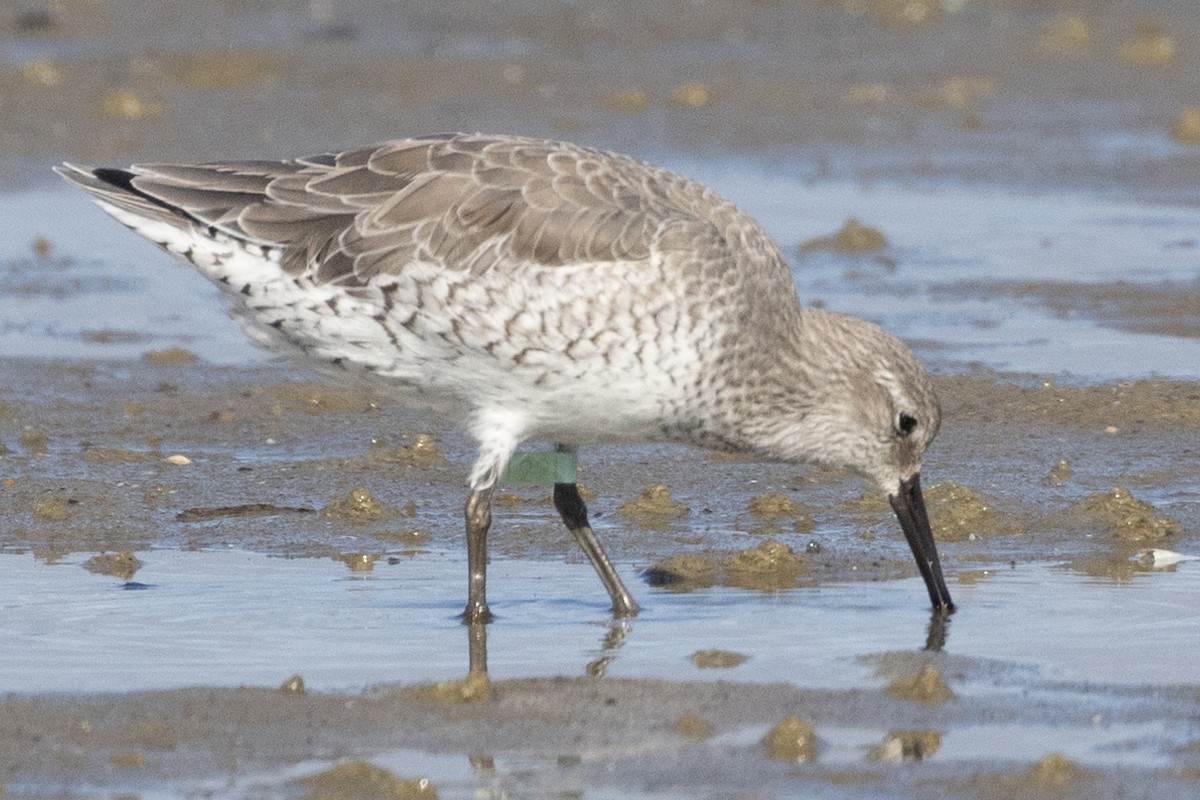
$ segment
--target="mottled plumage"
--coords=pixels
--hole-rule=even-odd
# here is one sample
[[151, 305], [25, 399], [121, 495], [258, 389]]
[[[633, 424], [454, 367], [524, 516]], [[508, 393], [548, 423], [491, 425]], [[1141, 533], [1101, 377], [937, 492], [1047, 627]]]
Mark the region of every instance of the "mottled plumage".
[[[482, 556], [493, 484], [519, 442], [535, 438], [573, 446], [592, 442], [666, 440], [753, 453], [772, 459], [848, 466], [874, 479], [892, 498], [936, 607], [951, 608], [920, 498], [920, 457], [938, 430], [940, 414], [930, 381], [904, 345], [875, 326], [850, 317], [802, 308], [779, 250], [760, 226], [709, 188], [622, 155], [562, 143], [514, 137], [455, 134], [411, 139], [294, 160], [98, 169], [64, 166], [59, 173], [89, 192], [119, 221], [190, 262], [236, 295], [259, 329], [325, 363], [370, 372], [464, 423], [480, 444], [467, 511], [472, 570], [470, 617], [485, 618]], [[573, 483], [556, 487], [556, 504], [608, 586], [617, 614], [637, 610], [595, 541]]]

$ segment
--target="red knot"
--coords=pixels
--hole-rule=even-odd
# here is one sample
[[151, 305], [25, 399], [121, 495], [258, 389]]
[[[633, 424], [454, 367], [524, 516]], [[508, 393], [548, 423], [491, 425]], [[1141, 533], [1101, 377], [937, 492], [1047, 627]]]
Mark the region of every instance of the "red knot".
[[[57, 172], [86, 191], [114, 218], [194, 266], [229, 292], [266, 340], [298, 348], [316, 362], [373, 375], [412, 401], [435, 407], [465, 427], [480, 444], [465, 509], [469, 570], [467, 621], [486, 622], [486, 540], [496, 482], [521, 441], [552, 441], [568, 452], [588, 443], [666, 441], [752, 454], [765, 460], [816, 463], [851, 468], [873, 480], [889, 497], [936, 610], [953, 610], [923, 502], [919, 473], [922, 455], [938, 430], [941, 413], [929, 378], [905, 345], [876, 326], [849, 316], [802, 307], [780, 251], [759, 224], [703, 185], [626, 156], [565, 143], [507, 136], [449, 134], [415, 138], [292, 160], [95, 168], [64, 165]], [[555, 483], [554, 505], [605, 583], [616, 616], [633, 615], [638, 608], [594, 535], [575, 482]]]

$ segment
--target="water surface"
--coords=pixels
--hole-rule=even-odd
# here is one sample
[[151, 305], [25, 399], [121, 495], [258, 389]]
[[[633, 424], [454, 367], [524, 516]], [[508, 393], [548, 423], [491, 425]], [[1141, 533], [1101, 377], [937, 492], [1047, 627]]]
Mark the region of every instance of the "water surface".
[[[466, 631], [459, 621], [465, 580], [465, 558], [457, 552], [430, 552], [376, 563], [371, 572], [354, 572], [337, 560], [279, 558], [239, 551], [200, 552], [153, 550], [137, 554], [144, 564], [131, 582], [87, 572], [82, 553], [46, 564], [30, 555], [0, 554], [0, 580], [6, 588], [0, 635], [0, 686], [14, 692], [99, 692], [208, 686], [275, 685], [297, 672], [314, 689], [354, 691], [385, 682], [437, 682], [460, 676], [466, 669]], [[652, 588], [637, 581], [630, 564], [620, 565], [644, 607], [638, 618], [617, 624], [609, 619], [603, 594], [587, 564], [495, 558], [489, 572], [489, 590], [498, 621], [489, 627], [490, 670], [495, 680], [583, 674], [603, 661], [610, 677], [784, 682], [828, 690], [883, 685], [876, 659], [889, 652], [917, 652], [925, 646], [929, 614], [922, 608], [920, 579], [845, 584], [772, 592], [717, 588], [678, 594]], [[946, 654], [995, 662], [994, 685], [959, 686], [964, 693], [1005, 690], [1033, 678], [1073, 684], [1192, 684], [1200, 681], [1190, 642], [1200, 639], [1200, 614], [1192, 600], [1200, 590], [1200, 562], [1188, 561], [1169, 571], [1138, 573], [1130, 583], [1116, 583], [1073, 574], [1052, 563], [996, 567], [977, 580], [952, 588], [961, 610], [950, 620]], [[701, 669], [691, 662], [692, 653], [713, 649], [731, 650], [749, 658], [734, 669]]]

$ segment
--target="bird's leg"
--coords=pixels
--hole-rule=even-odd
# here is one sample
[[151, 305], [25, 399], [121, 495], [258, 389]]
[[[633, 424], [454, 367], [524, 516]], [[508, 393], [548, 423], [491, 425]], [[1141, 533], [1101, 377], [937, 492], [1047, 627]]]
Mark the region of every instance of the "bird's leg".
[[492, 615], [488, 608], [486, 600], [487, 537], [491, 521], [491, 502], [494, 491], [495, 483], [490, 481], [484, 488], [473, 490], [467, 499], [465, 513], [469, 575], [468, 584], [468, 601], [462, 616], [467, 624], [482, 624], [491, 621]]
[[586, 507], [579, 493], [577, 483], [556, 483], [554, 487], [554, 503], [565, 524], [591, 562], [610, 596], [614, 617], [626, 617], [636, 615], [639, 607], [622, 582], [602, 548], [588, 521]]

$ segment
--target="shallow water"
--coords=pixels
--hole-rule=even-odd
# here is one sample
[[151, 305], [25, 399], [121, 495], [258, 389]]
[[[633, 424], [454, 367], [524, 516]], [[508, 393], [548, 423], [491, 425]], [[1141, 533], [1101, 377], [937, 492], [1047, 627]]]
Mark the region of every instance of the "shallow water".
[[[278, 685], [291, 674], [302, 674], [310, 691], [357, 691], [380, 682], [411, 684], [456, 678], [465, 671], [465, 630], [456, 618], [465, 563], [459, 553], [421, 552], [360, 574], [333, 560], [275, 558], [246, 552], [149, 550], [136, 554], [145, 563], [131, 582], [82, 570], [83, 554], [44, 563], [30, 555], [0, 555], [0, 582], [7, 588], [0, 614], [0, 686], [10, 693], [115, 692], [195, 686]], [[1200, 680], [1190, 643], [1200, 634], [1200, 617], [1193, 600], [1200, 588], [1200, 561], [1185, 561], [1168, 571], [1140, 573], [1128, 584], [1073, 575], [1055, 564], [1001, 565], [954, 589], [962, 609], [952, 618], [944, 650], [950, 683], [961, 704], [1048, 709], [1044, 723], [968, 718], [933, 723], [937, 769], [1023, 764], [1055, 751], [1090, 769], [1170, 767], [1192, 728], [1176, 719], [1121, 715], [1124, 691]], [[718, 588], [678, 595], [633, 584], [645, 611], [613, 634], [594, 577], [585, 564], [495, 559], [490, 574], [498, 620], [489, 627], [490, 670], [495, 680], [602, 672], [611, 678], [760, 682], [781, 681], [824, 690], [880, 690], [888, 681], [890, 659], [920, 656], [929, 617], [911, 600], [922, 592], [918, 579], [764, 593]], [[694, 795], [652, 783], [613, 789], [609, 772], [623, 751], [576, 747], [567, 740], [551, 750], [449, 755], [408, 748], [378, 750], [366, 761], [396, 774], [428, 778], [442, 798], [567, 797], [667, 799]], [[121, 784], [148, 798], [210, 795], [251, 798], [289, 796], [287, 788], [338, 763], [323, 757], [285, 766], [204, 778], [127, 777]], [[897, 726], [883, 717], [877, 724], [819, 724], [821, 770], [855, 770], [887, 758], [876, 753]], [[768, 727], [748, 724], [711, 739], [708, 752], [750, 758]], [[688, 755], [683, 739], [640, 744], [635, 752], [642, 763], [666, 763]], [[749, 657], [734, 669], [699, 669], [689, 658], [694, 651], [716, 647]], [[39, 790], [55, 784], [15, 783], [10, 791]], [[102, 786], [71, 781], [75, 792], [102, 791]], [[1052, 711], [1064, 703], [1087, 713]]]
[[[386, 682], [433, 682], [455, 678], [465, 671], [465, 630], [455, 615], [461, 609], [466, 560], [458, 553], [432, 552], [376, 563], [372, 572], [354, 572], [337, 560], [279, 558], [238, 551], [197, 552], [154, 550], [137, 554], [144, 564], [131, 582], [81, 569], [85, 555], [71, 555], [46, 564], [30, 555], [0, 555], [0, 582], [7, 588], [0, 609], [0, 688], [17, 692], [103, 692], [207, 686], [276, 685], [298, 672], [314, 690], [355, 690]], [[773, 593], [721, 588], [675, 594], [633, 582], [644, 612], [632, 621], [612, 623], [591, 568], [548, 561], [495, 559], [488, 576], [497, 622], [489, 627], [490, 670], [494, 680], [584, 674], [603, 662], [610, 677], [791, 682], [806, 687], [836, 689], [883, 686], [875, 661], [889, 652], [915, 652], [925, 646], [929, 617], [919, 603], [920, 579], [833, 585]], [[1200, 613], [1192, 601], [1200, 590], [1200, 562], [1185, 561], [1170, 571], [1140, 573], [1127, 585], [1078, 576], [1050, 563], [988, 569], [981, 579], [953, 588], [961, 609], [950, 621], [945, 653], [994, 663], [994, 684], [955, 686], [967, 694], [1006, 689], [1030, 680], [1125, 685], [1197, 683], [1200, 677], [1189, 643], [1200, 639]], [[701, 669], [691, 662], [693, 652], [714, 649], [736, 651], [749, 659], [733, 669]]]

